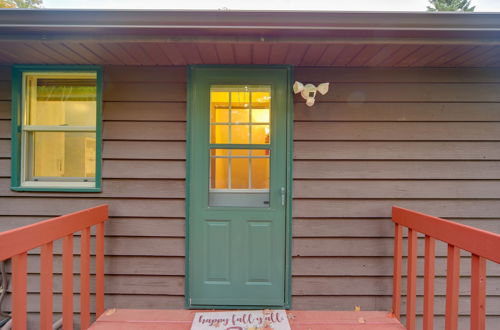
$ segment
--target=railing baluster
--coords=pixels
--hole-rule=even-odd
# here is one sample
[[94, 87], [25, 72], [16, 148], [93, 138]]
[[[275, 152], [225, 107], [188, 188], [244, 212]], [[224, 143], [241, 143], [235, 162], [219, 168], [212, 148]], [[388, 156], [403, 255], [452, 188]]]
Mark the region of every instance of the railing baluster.
[[425, 237], [425, 253], [424, 276], [424, 304], [423, 327], [424, 330], [433, 330], [434, 326], [434, 289], [435, 267], [435, 239], [427, 235]]
[[401, 291], [401, 280], [402, 258], [402, 226], [396, 223], [395, 222], [394, 254], [393, 269], [394, 267], [393, 276], [393, 295], [392, 310], [394, 315], [398, 320], [400, 317], [400, 313]]
[[64, 237], [63, 242], [63, 307], [63, 330], [69, 330], [73, 329], [73, 263], [73, 235], [69, 235]]
[[96, 258], [95, 256], [96, 264], [96, 319], [104, 312], [104, 223], [100, 223], [96, 225]]
[[445, 330], [456, 330], [458, 326], [458, 314], [459, 292], [460, 264], [460, 250], [458, 247], [448, 244], [447, 269], [446, 292], [446, 311]]
[[27, 325], [27, 257], [27, 253], [25, 252], [12, 257], [12, 314], [13, 324], [12, 322], [13, 329], [18, 330], [26, 329]]
[[87, 329], [90, 324], [90, 294], [89, 290], [90, 282], [90, 227], [84, 229], [81, 233], [81, 243], [80, 266], [80, 323], [82, 329]]
[[472, 254], [471, 267], [471, 315], [470, 322], [471, 320], [470, 330], [485, 330], [485, 307], [486, 285], [486, 264], [485, 259], [477, 255]]
[[408, 229], [408, 244], [407, 277], [407, 295], [406, 300], [407, 304], [406, 319], [406, 326], [408, 330], [415, 330], [416, 303], [416, 279], [417, 257], [417, 232], [411, 229]]
[[49, 242], [41, 246], [40, 267], [40, 329], [52, 329], [53, 317], [53, 242]]

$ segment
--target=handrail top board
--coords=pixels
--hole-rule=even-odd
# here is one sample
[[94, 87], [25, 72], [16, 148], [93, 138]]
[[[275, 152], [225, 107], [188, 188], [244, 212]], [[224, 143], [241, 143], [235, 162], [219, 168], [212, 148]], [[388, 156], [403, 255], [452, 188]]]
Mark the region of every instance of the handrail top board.
[[0, 262], [19, 254], [41, 246], [42, 245], [48, 243], [102, 222], [108, 220], [108, 206], [106, 204], [64, 215], [0, 233]]
[[451, 221], [395, 206], [392, 207], [392, 218], [393, 222], [412, 229], [439, 240], [495, 262], [500, 264], [500, 235], [495, 233], [468, 226]]

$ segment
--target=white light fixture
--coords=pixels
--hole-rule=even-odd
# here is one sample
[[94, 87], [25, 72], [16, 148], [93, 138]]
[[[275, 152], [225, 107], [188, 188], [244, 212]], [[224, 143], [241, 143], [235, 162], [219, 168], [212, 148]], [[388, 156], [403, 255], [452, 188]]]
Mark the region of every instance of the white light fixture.
[[315, 101], [316, 92], [318, 92], [323, 95], [325, 95], [328, 91], [329, 87], [329, 83], [322, 83], [317, 86], [317, 87], [312, 84], [307, 84], [305, 85], [297, 81], [296, 81], [293, 86], [294, 93], [296, 94], [300, 92], [302, 97], [306, 100], [306, 104], [310, 107], [314, 105]]

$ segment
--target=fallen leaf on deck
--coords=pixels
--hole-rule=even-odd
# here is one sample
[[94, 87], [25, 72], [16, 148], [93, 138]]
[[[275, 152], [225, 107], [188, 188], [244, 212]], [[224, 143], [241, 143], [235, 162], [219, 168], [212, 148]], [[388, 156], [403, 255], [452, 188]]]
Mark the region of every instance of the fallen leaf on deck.
[[114, 314], [116, 311], [116, 309], [112, 308], [114, 309], [110, 309], [105, 312], [105, 315], [108, 316]]
[[355, 311], [357, 312], [361, 311], [361, 307], [359, 306], [355, 306]]
[[358, 318], [358, 323], [366, 323], [365, 319], [363, 317], [359, 317], [361, 318]]

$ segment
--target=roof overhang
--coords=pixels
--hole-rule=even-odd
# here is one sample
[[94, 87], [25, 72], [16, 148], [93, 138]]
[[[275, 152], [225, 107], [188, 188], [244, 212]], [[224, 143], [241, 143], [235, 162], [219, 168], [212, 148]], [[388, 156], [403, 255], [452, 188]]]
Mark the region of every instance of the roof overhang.
[[[161, 53], [149, 56], [154, 58], [147, 61], [141, 57], [154, 50], [178, 52], [185, 60], [169, 60], [174, 65], [206, 63], [211, 64], [253, 64], [244, 56], [238, 59], [237, 54], [255, 48], [269, 48], [268, 63], [276, 62], [279, 58], [271, 59], [271, 52], [302, 52], [301, 59], [287, 60], [285, 55], [281, 64], [351, 66], [396, 66], [409, 56], [417, 57], [403, 66], [441, 66], [447, 63], [459, 66], [498, 66], [500, 62], [496, 60], [500, 52], [500, 13], [356, 12], [256, 11], [186, 11], [96, 10], [11, 10], [0, 10], [0, 63], [40, 63], [56, 61], [66, 58], [69, 63], [156, 65], [165, 64], [158, 60]], [[320, 60], [328, 54], [354, 57], [351, 61]], [[465, 56], [463, 65], [448, 57], [461, 54]], [[220, 60], [226, 56], [220, 52], [230, 52], [229, 47], [233, 53], [232, 60]], [[183, 56], [193, 51], [194, 46], [199, 56]], [[126, 53], [135, 60], [119, 60]], [[87, 51], [79, 52], [80, 46], [89, 51], [88, 56], [84, 55]], [[398, 61], [387, 62], [393, 54]], [[100, 47], [108, 55], [100, 54]], [[421, 57], [429, 57], [429, 61], [423, 61]], [[381, 59], [372, 61], [377, 56]]]

